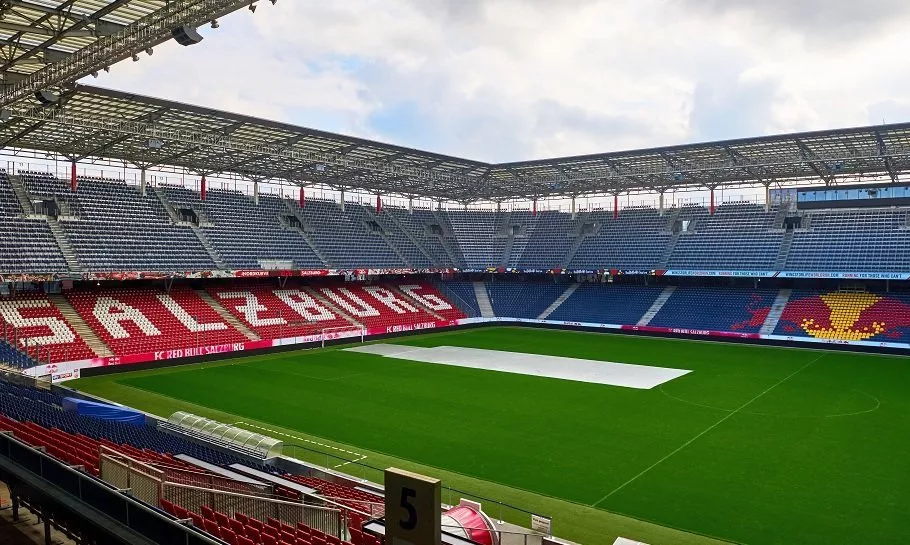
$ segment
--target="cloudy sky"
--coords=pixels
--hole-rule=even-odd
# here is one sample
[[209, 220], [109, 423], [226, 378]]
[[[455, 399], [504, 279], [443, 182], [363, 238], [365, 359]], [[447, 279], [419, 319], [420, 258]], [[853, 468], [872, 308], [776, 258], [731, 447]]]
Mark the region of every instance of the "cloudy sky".
[[126, 61], [89, 83], [223, 109], [480, 160], [499, 162], [776, 133], [910, 120], [910, 2], [891, 0], [462, 0], [279, 0], [276, 6], [262, 0], [255, 15], [244, 9], [221, 20], [219, 29], [201, 28], [206, 41], [188, 49], [169, 43], [135, 63]]

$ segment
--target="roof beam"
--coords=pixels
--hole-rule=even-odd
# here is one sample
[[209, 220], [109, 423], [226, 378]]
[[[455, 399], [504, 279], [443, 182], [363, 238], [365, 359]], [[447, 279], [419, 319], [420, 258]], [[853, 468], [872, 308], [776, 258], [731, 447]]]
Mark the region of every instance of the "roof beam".
[[816, 174], [828, 185], [834, 184], [834, 176], [825, 164], [825, 169], [827, 172], [823, 173], [816, 163], [818, 161], [818, 157], [799, 137], [794, 139], [801, 152], [801, 155], [805, 162], [812, 170]]
[[[169, 0], [162, 8], [103, 38], [96, 40], [69, 57], [35, 72], [22, 80], [10, 86], [0, 99], [0, 105], [7, 106], [22, 100], [38, 90], [56, 86], [73, 81], [128, 57], [136, 52], [171, 39], [171, 30], [178, 24], [199, 25], [248, 5], [248, 0]], [[117, 9], [130, 0], [114, 0], [85, 20], [75, 22], [66, 31], [82, 30], [92, 20], [99, 20]], [[55, 44], [58, 38], [53, 36], [43, 43], [28, 50], [0, 67], [0, 72], [8, 70], [17, 62]], [[67, 0], [68, 7], [72, 5], [72, 0]]]
[[883, 157], [884, 165], [892, 183], [898, 183], [898, 178], [897, 173], [894, 168], [890, 157], [888, 153], [887, 147], [883, 138], [878, 130], [874, 131], [874, 132], [877, 143], [879, 154]]

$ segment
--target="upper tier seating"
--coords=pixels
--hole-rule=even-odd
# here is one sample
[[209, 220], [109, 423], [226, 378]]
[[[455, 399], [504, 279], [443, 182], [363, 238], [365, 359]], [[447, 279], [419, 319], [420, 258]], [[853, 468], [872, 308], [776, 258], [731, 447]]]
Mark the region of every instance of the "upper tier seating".
[[379, 234], [369, 231], [368, 222], [371, 220], [363, 206], [355, 203], [347, 203], [344, 212], [336, 202], [314, 199], [306, 200], [302, 214], [308, 224], [313, 230], [312, 237], [331, 265], [342, 268], [373, 267], [406, 267], [405, 263], [400, 259]]
[[496, 214], [489, 211], [469, 210], [449, 210], [445, 214], [450, 222], [452, 231], [461, 249], [465, 268], [483, 268], [502, 265], [505, 259], [505, 249], [507, 237], [508, 213]]
[[444, 247], [441, 237], [442, 233], [433, 234], [431, 226], [437, 226], [440, 232], [444, 225], [431, 210], [414, 209], [410, 212], [399, 208], [390, 207], [382, 210], [383, 215], [387, 215], [395, 221], [417, 241], [439, 267], [454, 267], [455, 263]]
[[576, 221], [568, 214], [556, 211], [540, 211], [536, 217], [529, 212], [512, 212], [512, 223], [527, 226], [527, 231], [521, 236], [515, 238], [507, 265], [511, 267], [542, 269], [546, 270], [562, 267], [565, 263], [566, 256], [571, 245], [576, 239], [575, 227]]
[[81, 212], [78, 220], [61, 221], [81, 265], [88, 270], [99, 271], [164, 271], [211, 270], [215, 265], [191, 228], [173, 225], [159, 200], [152, 194], [142, 197], [137, 188], [116, 180], [80, 179], [78, 188], [72, 197], [78, 201]]
[[583, 217], [583, 223], [593, 223], [597, 231], [595, 235], [585, 237], [570, 264], [570, 268], [589, 269], [617, 268], [622, 269], [657, 269], [670, 238], [668, 226], [669, 219], [665, 216], [660, 216], [656, 209], [624, 209], [615, 220], [612, 212], [604, 211], [593, 212]]
[[292, 260], [295, 267], [303, 269], [319, 269], [325, 266], [309, 246], [300, 232], [283, 226], [280, 217], [293, 216], [293, 211], [286, 206], [283, 199], [271, 196], [261, 195], [258, 207], [249, 196], [238, 192], [214, 189], [208, 190], [205, 203], [200, 198], [200, 194], [183, 188], [164, 185], [158, 188], [175, 208], [189, 208], [203, 213], [205, 218], [213, 224], [203, 224], [202, 230], [208, 238], [216, 252], [229, 267], [241, 269], [261, 269], [260, 260]]
[[[651, 207], [626, 207], [614, 219], [612, 211], [580, 212], [575, 220], [569, 213], [554, 211], [518, 211], [497, 213], [490, 210], [407, 210], [389, 205], [376, 214], [370, 205], [348, 202], [343, 211], [337, 202], [310, 198], [301, 209], [297, 202], [262, 194], [259, 204], [240, 192], [210, 189], [204, 202], [196, 191], [170, 186], [155, 187], [143, 198], [138, 189], [118, 180], [80, 179], [78, 190], [72, 191], [67, 183], [44, 173], [22, 173], [23, 183], [33, 198], [55, 198], [65, 213], [60, 222], [82, 268], [91, 271], [180, 271], [213, 269], [216, 265], [200, 239], [209, 241], [216, 256], [230, 269], [258, 269], [264, 261], [289, 261], [295, 269], [419, 268], [444, 267], [485, 270], [489, 267], [652, 270], [659, 269], [832, 271], [837, 272], [910, 272], [910, 253], [892, 250], [910, 246], [910, 222], [907, 208], [814, 211], [804, 214], [803, 228], [787, 235], [783, 230], [784, 213], [775, 205], [766, 213], [762, 206], [740, 202], [720, 205], [712, 217], [706, 207], [689, 205], [665, 210], [663, 215]], [[21, 206], [6, 176], [0, 172], [0, 232], [7, 243], [0, 251], [0, 274], [65, 272], [68, 267], [46, 220], [23, 220]], [[193, 208], [201, 221], [199, 237], [190, 226], [174, 225], [158, 194], [176, 208]], [[692, 225], [682, 233], [678, 222], [688, 222]]]
[[714, 215], [701, 217], [694, 223], [694, 233], [684, 233], [680, 235], [667, 264], [667, 268], [674, 269], [700, 268], [704, 269], [773, 270], [783, 238], [783, 232], [771, 232], [778, 212], [778, 206], [771, 207], [769, 213], [761, 206], [749, 203], [731, 203], [719, 206]]
[[169, 349], [177, 349], [244, 342], [248, 340], [244, 335], [225, 322], [210, 305], [189, 288], [173, 288], [169, 293], [152, 288], [107, 289], [95, 291], [72, 291], [66, 295], [71, 304], [85, 321], [117, 355], [145, 353]]
[[0, 336], [4, 336], [21, 350], [31, 355], [32, 359], [45, 363], [50, 362], [72, 361], [95, 358], [96, 354], [73, 329], [55, 305], [44, 294], [24, 294], [14, 297], [0, 297]]
[[547, 318], [551, 320], [571, 321], [602, 324], [635, 325], [651, 306], [664, 289], [660, 287], [626, 286], [607, 284], [584, 283]]
[[67, 271], [66, 262], [46, 221], [38, 219], [26, 219], [19, 216], [24, 212], [4, 170], [0, 170], [0, 242], [0, 274], [7, 273], [44, 272], [50, 273]]
[[393, 215], [392, 208], [383, 208], [379, 214], [372, 213], [368, 211], [365, 217], [368, 221], [375, 221], [381, 228], [384, 235], [394, 247], [398, 249], [405, 259], [408, 266], [422, 269], [436, 267], [435, 263], [411, 238], [397, 220], [398, 215]]
[[559, 284], [551, 282], [489, 282], [486, 286], [490, 301], [496, 316], [505, 317], [535, 319], [566, 290], [567, 284]]
[[786, 270], [809, 271], [830, 271], [847, 272], [860, 271], [903, 272], [910, 271], [910, 252], [905, 250], [910, 247], [910, 227], [907, 209], [865, 209], [861, 210], [828, 210], [809, 213], [808, 230], [795, 231], [786, 263]]
[[655, 316], [650, 321], [649, 326], [722, 331], [735, 331], [747, 333], [756, 333], [760, 330], [777, 294], [776, 290], [757, 290], [737, 288], [701, 288], [678, 287]]
[[878, 293], [863, 291], [828, 291], [794, 290], [775, 330], [776, 334], [798, 337], [809, 337], [832, 340], [906, 342], [910, 337], [910, 293]]

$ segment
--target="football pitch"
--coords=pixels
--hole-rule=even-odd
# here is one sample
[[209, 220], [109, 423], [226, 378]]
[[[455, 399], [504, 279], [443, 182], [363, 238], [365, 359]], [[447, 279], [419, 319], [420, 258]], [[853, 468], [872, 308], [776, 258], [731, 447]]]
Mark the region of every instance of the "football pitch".
[[[381, 474], [371, 469], [395, 465], [440, 477], [445, 485], [553, 517], [555, 535], [587, 544], [610, 543], [618, 535], [658, 544], [735, 542], [753, 545], [771, 544], [910, 543], [910, 462], [910, 358], [536, 329], [496, 327], [395, 338], [381, 343], [415, 347], [461, 347], [586, 359], [691, 371], [649, 389], [618, 386], [392, 358], [338, 347], [260, 355], [210, 363], [84, 378], [67, 385], [162, 416], [182, 410], [242, 425], [286, 441], [285, 453], [375, 480]], [[491, 516], [517, 519], [523, 514], [484, 502]]]

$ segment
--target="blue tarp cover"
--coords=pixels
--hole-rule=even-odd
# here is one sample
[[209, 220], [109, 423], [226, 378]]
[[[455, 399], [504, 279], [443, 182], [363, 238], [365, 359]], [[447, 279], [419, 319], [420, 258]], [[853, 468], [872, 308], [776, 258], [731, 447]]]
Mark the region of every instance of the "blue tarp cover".
[[137, 411], [133, 409], [68, 397], [63, 399], [63, 410], [76, 412], [77, 414], [110, 421], [114, 421], [134, 425], [144, 425], [145, 421], [145, 415], [141, 412]]

